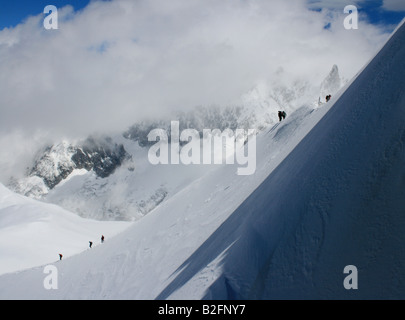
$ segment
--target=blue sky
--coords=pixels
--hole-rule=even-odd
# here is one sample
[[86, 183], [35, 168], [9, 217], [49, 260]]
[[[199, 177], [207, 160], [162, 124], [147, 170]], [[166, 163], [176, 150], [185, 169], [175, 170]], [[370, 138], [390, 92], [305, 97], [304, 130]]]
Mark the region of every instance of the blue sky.
[[[320, 10], [324, 8], [341, 11], [344, 6], [348, 4], [354, 4], [358, 6], [359, 12], [363, 13], [367, 20], [373, 24], [392, 25], [396, 25], [405, 17], [405, 0], [360, 0], [307, 0], [308, 6], [315, 10]], [[1, 0], [0, 13], [0, 30], [6, 27], [13, 27], [20, 23], [30, 15], [34, 15], [41, 14], [46, 6], [52, 4], [59, 8], [68, 4], [73, 6], [76, 11], [81, 9], [88, 5], [91, 0], [75, 0], [71, 1], [63, 0], [17, 0], [9, 1]]]
[[375, 25], [391, 26], [395, 26], [399, 24], [405, 16], [405, 0], [307, 0], [309, 7], [314, 10], [330, 9], [331, 10], [341, 11], [347, 5], [354, 5], [358, 8], [360, 15], [360, 19], [366, 19], [366, 21]]
[[54, 5], [58, 8], [62, 7], [69, 4], [73, 6], [75, 10], [79, 10], [85, 7], [91, 0], [75, 0], [71, 1], [63, 0], [1, 0], [0, 11], [0, 30], [6, 27], [13, 27], [20, 23], [30, 15], [37, 15], [42, 13], [44, 9], [47, 5]]
[[396, 25], [401, 22], [405, 15], [405, 11], [395, 11], [387, 10], [383, 9], [383, 0], [378, 0], [376, 1], [366, 1], [360, 4], [360, 8], [359, 10], [364, 12], [367, 16], [370, 22], [375, 23], [392, 24]]

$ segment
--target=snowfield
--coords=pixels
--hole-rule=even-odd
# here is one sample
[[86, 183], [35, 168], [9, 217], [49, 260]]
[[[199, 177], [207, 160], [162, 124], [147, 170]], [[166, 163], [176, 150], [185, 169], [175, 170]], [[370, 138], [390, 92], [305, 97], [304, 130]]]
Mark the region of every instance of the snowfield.
[[[28, 260], [20, 269], [32, 264], [32, 269], [0, 275], [0, 299], [401, 299], [405, 298], [405, 96], [405, 27], [403, 22], [384, 47], [369, 64], [328, 103], [316, 108], [305, 106], [288, 115], [286, 120], [267, 129], [257, 136], [257, 163], [255, 175], [239, 176], [235, 173], [239, 165], [212, 166], [202, 177], [186, 185], [141, 219], [132, 223], [96, 222], [78, 218], [58, 208], [14, 195], [0, 186], [0, 257], [10, 257], [8, 265], [15, 268], [23, 256]], [[53, 264], [58, 270], [58, 290], [44, 289], [45, 264]], [[358, 289], [347, 290], [343, 285], [346, 265], [355, 265], [358, 271]], [[92, 239], [96, 242], [103, 232], [106, 242], [78, 254], [73, 254]], [[71, 247], [62, 261], [55, 261], [54, 257], [63, 245]], [[41, 267], [34, 260], [41, 250], [47, 255]], [[54, 243], [58, 235], [65, 243]]]
[[107, 239], [126, 229], [131, 223], [119, 222], [104, 222], [84, 219], [55, 205], [44, 203], [13, 193], [0, 184], [0, 255], [1, 259], [0, 274], [17, 271], [46, 263], [52, 263], [58, 260], [60, 252], [65, 259], [89, 248], [89, 241], [93, 242], [95, 246], [99, 244], [102, 234]]

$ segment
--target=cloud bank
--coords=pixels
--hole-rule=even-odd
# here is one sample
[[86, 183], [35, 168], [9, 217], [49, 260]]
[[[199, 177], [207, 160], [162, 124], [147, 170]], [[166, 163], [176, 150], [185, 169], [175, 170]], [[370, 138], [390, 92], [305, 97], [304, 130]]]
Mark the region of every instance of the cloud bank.
[[258, 82], [277, 79], [277, 71], [281, 68], [293, 77], [304, 78], [319, 83], [336, 63], [344, 77], [350, 78], [376, 53], [387, 37], [381, 30], [364, 22], [357, 31], [346, 31], [343, 26], [344, 10], [332, 11], [327, 9], [318, 11], [310, 10], [306, 0], [243, 0], [229, 1], [205, 0], [114, 0], [110, 1], [93, 1], [84, 9], [76, 11], [70, 6], [58, 8], [58, 30], [46, 30], [43, 26], [44, 14], [29, 18], [14, 28], [0, 30], [0, 130], [3, 144], [25, 135], [32, 137], [38, 132], [48, 132], [53, 136], [82, 136], [95, 132], [122, 131], [135, 122], [145, 117], [155, 117], [173, 110], [211, 104], [224, 105], [234, 103]]
[[[298, 76], [312, 77], [328, 71], [335, 62], [348, 77], [352, 76], [382, 43], [384, 36], [373, 26], [365, 25], [357, 32], [349, 32], [343, 28], [343, 14], [308, 11], [304, 1], [259, 1], [174, 0], [169, 2], [162, 0], [137, 1], [117, 0], [106, 2], [93, 1], [83, 10], [76, 12], [69, 6], [59, 9], [59, 30], [45, 30], [42, 25], [44, 15], [33, 17], [12, 29], [0, 31], [0, 96], [1, 128], [9, 130], [18, 127], [29, 129], [46, 128], [65, 132], [113, 129], [128, 125], [140, 118], [173, 109], [206, 104], [226, 104], [241, 95], [259, 80], [273, 76], [278, 68], [282, 67]], [[333, 26], [327, 30], [323, 28], [328, 22]]]

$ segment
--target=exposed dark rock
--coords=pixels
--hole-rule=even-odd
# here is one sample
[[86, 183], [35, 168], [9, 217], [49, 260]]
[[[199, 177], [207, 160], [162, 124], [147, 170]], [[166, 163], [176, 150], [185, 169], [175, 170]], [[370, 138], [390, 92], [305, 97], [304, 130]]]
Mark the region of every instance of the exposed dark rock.
[[41, 157], [37, 160], [32, 168], [29, 172], [29, 176], [37, 176], [41, 178], [49, 189], [52, 189], [71, 174], [74, 169], [85, 169], [88, 171], [93, 170], [100, 178], [105, 178], [112, 174], [124, 161], [132, 158], [126, 151], [123, 145], [114, 144], [107, 138], [100, 140], [96, 140], [92, 138], [88, 138], [81, 146], [74, 146], [66, 143], [62, 143], [46, 148]]

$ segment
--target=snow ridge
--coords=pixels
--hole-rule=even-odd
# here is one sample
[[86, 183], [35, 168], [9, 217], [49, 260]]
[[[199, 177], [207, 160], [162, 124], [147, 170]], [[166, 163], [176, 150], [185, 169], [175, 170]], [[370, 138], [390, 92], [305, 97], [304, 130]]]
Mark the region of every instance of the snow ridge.
[[[404, 213], [405, 203], [404, 191], [405, 161], [405, 94], [403, 87], [405, 80], [405, 27], [402, 26], [379, 53], [341, 96], [326, 115], [265, 181], [232, 215], [220, 228], [229, 231], [229, 225], [242, 225], [222, 246], [234, 242], [223, 260], [221, 277], [210, 288], [204, 297], [214, 299], [238, 298], [242, 299], [403, 299], [405, 290], [402, 270], [405, 259]], [[344, 277], [343, 270], [346, 265], [353, 265], [358, 268], [361, 290], [345, 290], [342, 284]], [[210, 240], [213, 248], [218, 244], [215, 239]]]

